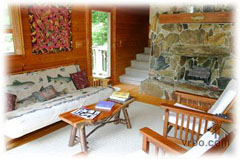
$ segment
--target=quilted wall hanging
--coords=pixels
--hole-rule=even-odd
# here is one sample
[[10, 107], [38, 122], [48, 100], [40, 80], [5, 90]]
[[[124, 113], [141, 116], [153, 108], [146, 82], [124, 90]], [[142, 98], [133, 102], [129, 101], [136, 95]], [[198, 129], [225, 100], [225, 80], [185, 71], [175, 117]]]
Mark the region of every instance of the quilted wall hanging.
[[71, 8], [67, 6], [51, 5], [33, 5], [35, 6], [30, 6], [29, 11], [30, 24], [32, 44], [32, 53], [35, 54], [43, 54], [56, 53], [70, 51], [72, 50], [72, 42], [71, 19]]

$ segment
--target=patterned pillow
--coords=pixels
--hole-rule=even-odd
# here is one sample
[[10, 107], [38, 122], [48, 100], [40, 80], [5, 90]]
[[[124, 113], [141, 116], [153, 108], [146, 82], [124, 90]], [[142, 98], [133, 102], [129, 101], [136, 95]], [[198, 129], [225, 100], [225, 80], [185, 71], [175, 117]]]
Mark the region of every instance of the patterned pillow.
[[7, 104], [6, 102], [7, 112], [15, 110], [15, 108], [17, 96], [13, 94], [7, 93], [6, 92], [7, 102], [6, 100]]
[[17, 100], [17, 104], [19, 104], [19, 106], [24, 107], [25, 107], [32, 104], [39, 102], [38, 101], [33, 95], [33, 94], [30, 96], [25, 98], [18, 101]]
[[70, 74], [70, 76], [77, 90], [85, 88], [90, 86], [87, 76], [85, 71], [80, 71], [82, 72], [78, 72]]
[[52, 85], [49, 86], [44, 88], [44, 87], [41, 88], [39, 92], [33, 92], [33, 95], [38, 101], [43, 102], [54, 98], [58, 96], [58, 92], [56, 91]]

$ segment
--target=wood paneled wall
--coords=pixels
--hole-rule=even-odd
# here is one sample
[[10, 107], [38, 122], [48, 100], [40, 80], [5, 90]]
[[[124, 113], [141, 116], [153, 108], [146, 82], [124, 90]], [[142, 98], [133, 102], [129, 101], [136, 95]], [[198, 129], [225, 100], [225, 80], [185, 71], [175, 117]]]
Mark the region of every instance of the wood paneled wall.
[[143, 53], [145, 47], [149, 46], [148, 45], [148, 39], [149, 17], [149, 8], [148, 6], [142, 7], [132, 7], [128, 6], [128, 7], [124, 6], [126, 7], [117, 7], [116, 12], [116, 53], [117, 51], [116, 58], [116, 63], [115, 67], [116, 67], [115, 75], [116, 79], [115, 83], [119, 82], [119, 76], [125, 73], [125, 68], [131, 65], [131, 60], [137, 59], [136, 58], [136, 54], [139, 53]]
[[[88, 45], [89, 41], [89, 29], [87, 25], [89, 24], [87, 19], [89, 15], [89, 7], [85, 6], [72, 6], [72, 28], [73, 50], [69, 52], [64, 52], [53, 54], [36, 55], [32, 54], [31, 36], [29, 20], [28, 13], [28, 6], [21, 6], [21, 15], [23, 27], [24, 47], [25, 51], [25, 55], [17, 56], [6, 56], [7, 64], [7, 70], [11, 73], [15, 73], [25, 71], [58, 66], [76, 63], [80, 65], [81, 69], [89, 72], [90, 67], [88, 63], [89, 57], [89, 50]], [[112, 79], [114, 83], [119, 82], [119, 76], [124, 73], [125, 67], [130, 66], [131, 60], [135, 59], [137, 53], [143, 52], [144, 47], [147, 46], [148, 36], [148, 25], [149, 7], [142, 8], [126, 7], [117, 6], [113, 15], [112, 22], [115, 27], [112, 28], [114, 33], [113, 37], [114, 47], [115, 47], [112, 58]]]

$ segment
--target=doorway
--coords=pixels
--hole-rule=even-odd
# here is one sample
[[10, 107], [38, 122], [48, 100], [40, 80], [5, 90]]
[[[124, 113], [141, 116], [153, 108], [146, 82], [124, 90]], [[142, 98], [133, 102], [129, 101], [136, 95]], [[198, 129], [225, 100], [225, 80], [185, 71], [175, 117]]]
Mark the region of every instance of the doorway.
[[91, 39], [92, 65], [92, 76], [95, 77], [106, 78], [111, 77], [111, 12], [100, 11], [96, 10], [91, 10]]

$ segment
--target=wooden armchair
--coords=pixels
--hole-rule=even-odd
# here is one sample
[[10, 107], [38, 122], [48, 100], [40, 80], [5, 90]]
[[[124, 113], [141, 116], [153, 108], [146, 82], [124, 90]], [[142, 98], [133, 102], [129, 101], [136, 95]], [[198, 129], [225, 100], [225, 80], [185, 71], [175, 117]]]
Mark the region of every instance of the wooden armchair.
[[107, 87], [110, 83], [110, 79], [103, 78], [99, 78], [90, 76], [91, 77], [88, 77], [89, 82], [91, 86], [95, 87], [98, 86]]
[[[183, 108], [175, 106], [169, 105], [162, 105], [163, 108], [165, 108], [165, 113], [163, 136], [174, 142], [178, 144], [181, 144], [185, 146], [193, 147], [194, 145], [199, 139], [201, 135], [206, 133], [209, 130], [218, 134], [220, 133], [221, 124], [224, 122], [227, 123], [231, 123], [232, 121], [231, 119], [227, 119], [215, 116], [215, 115], [209, 113], [203, 112], [196, 110], [192, 110], [187, 108]], [[169, 135], [169, 133], [172, 128], [174, 128], [174, 130], [173, 135]], [[171, 113], [172, 117], [169, 123], [170, 114]], [[175, 122], [171, 121], [172, 120], [175, 120]], [[175, 111], [175, 115], [174, 114]]]
[[[194, 139], [196, 143], [200, 136], [210, 129], [214, 132], [219, 133], [222, 122], [232, 122], [232, 120], [218, 117], [217, 118], [216, 114], [226, 114], [232, 106], [235, 101], [237, 93], [237, 84], [235, 80], [231, 80], [226, 88], [218, 99], [214, 99], [207, 97], [195, 95], [187, 93], [179, 92], [180, 91], [175, 92], [177, 96], [177, 102], [175, 105], [163, 104], [162, 103], [161, 107], [165, 108], [164, 123], [163, 136], [179, 144], [183, 144], [186, 146], [192, 147], [194, 144]], [[170, 136], [170, 130], [174, 127], [174, 132]]]
[[[159, 151], [160, 148], [163, 152], [163, 156], [167, 151], [167, 153], [177, 155], [177, 156], [182, 155], [182, 159], [190, 156], [192, 155], [196, 156], [194, 158], [211, 154], [223, 154], [227, 149], [232, 142], [235, 135], [233, 132], [232, 132], [228, 134], [220, 140], [214, 136], [215, 134], [210, 133], [212, 132], [207, 132], [201, 139], [202, 142], [204, 142], [204, 145], [200, 145], [200, 143], [193, 148], [188, 151], [184, 148], [180, 146], [179, 145], [154, 131], [150, 129], [145, 127], [145, 128], [140, 129], [140, 132], [143, 136], [142, 150], [147, 153], [149, 153], [149, 147], [150, 143], [154, 145], [155, 147], [155, 155], [157, 158]], [[213, 144], [209, 145], [211, 140]]]

